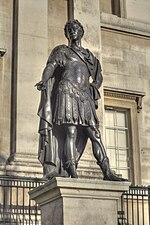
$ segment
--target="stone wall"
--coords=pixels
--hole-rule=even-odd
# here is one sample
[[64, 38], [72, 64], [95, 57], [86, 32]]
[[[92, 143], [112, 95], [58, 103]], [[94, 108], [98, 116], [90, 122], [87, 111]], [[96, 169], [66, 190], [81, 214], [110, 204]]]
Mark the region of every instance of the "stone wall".
[[64, 35], [64, 26], [67, 20], [67, 1], [65, 0], [48, 0], [48, 52], [50, 53], [53, 48], [58, 45], [65, 44], [67, 44], [67, 40]]
[[8, 0], [1, 0], [0, 3], [0, 49], [6, 49], [6, 52], [3, 57], [0, 57], [0, 173], [3, 173], [4, 167], [6, 161], [9, 156], [10, 148], [10, 114], [11, 106], [10, 108], [11, 92], [11, 67], [12, 57], [11, 59], [12, 51], [12, 18], [13, 6], [12, 1]]
[[150, 1], [148, 0], [126, 0], [126, 13], [127, 19], [130, 19], [136, 21], [147, 23], [149, 24], [150, 22]]
[[142, 108], [141, 112], [138, 115], [138, 124], [139, 146], [141, 154], [141, 161], [142, 183], [147, 184], [150, 180], [150, 175], [148, 175], [149, 167], [146, 161], [145, 154], [148, 158], [147, 159], [148, 161], [150, 154], [150, 140], [149, 138], [150, 128], [150, 78], [149, 74], [150, 68], [150, 39], [145, 37], [137, 36], [131, 34], [125, 33], [121, 33], [108, 29], [102, 29], [102, 54], [103, 66], [104, 82], [104, 86], [115, 88], [122, 89], [135, 92], [145, 92], [145, 95], [143, 99]]

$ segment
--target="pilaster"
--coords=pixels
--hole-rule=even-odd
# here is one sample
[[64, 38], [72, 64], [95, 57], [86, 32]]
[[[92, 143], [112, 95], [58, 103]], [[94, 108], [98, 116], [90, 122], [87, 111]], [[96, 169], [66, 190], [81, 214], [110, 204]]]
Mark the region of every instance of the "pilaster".
[[33, 0], [28, 1], [22, 0], [18, 2], [17, 11], [18, 15], [17, 28], [18, 29], [13, 31], [18, 33], [16, 35], [17, 39], [16, 46], [13, 46], [13, 48], [17, 49], [17, 59], [15, 63], [16, 67], [15, 73], [16, 77], [15, 84], [16, 89], [13, 100], [16, 104], [12, 105], [14, 114], [12, 120], [16, 120], [15, 121], [12, 126], [13, 138], [11, 141], [11, 146], [13, 146], [11, 150], [11, 155], [8, 161], [6, 168], [8, 174], [20, 175], [20, 173], [26, 175], [31, 175], [37, 172], [36, 168], [38, 167], [42, 174], [42, 168], [41, 168], [37, 158], [38, 152], [38, 118], [37, 113], [39, 98], [39, 93], [34, 86], [40, 79], [42, 72], [44, 66], [47, 60], [48, 54], [47, 38], [48, 22], [47, 23], [48, 15], [48, 0], [37, 0], [36, 2]]

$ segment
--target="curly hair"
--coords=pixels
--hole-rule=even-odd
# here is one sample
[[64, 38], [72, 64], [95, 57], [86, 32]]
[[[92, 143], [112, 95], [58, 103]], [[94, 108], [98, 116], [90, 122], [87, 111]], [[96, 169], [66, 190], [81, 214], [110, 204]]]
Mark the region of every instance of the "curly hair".
[[74, 20], [66, 22], [64, 29], [64, 33], [67, 39], [68, 39], [68, 30], [71, 26], [72, 27], [73, 24], [76, 24], [81, 28], [82, 32], [81, 36], [82, 38], [84, 34], [84, 30], [83, 27], [79, 21], [75, 19]]

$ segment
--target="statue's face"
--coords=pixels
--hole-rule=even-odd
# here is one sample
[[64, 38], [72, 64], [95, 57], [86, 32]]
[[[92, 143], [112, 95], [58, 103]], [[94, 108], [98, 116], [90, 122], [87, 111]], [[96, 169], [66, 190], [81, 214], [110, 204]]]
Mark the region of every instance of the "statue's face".
[[72, 26], [69, 26], [67, 31], [67, 35], [68, 37], [71, 41], [76, 40], [78, 40], [82, 38], [82, 36], [83, 32], [81, 27], [77, 24], [72, 24]]

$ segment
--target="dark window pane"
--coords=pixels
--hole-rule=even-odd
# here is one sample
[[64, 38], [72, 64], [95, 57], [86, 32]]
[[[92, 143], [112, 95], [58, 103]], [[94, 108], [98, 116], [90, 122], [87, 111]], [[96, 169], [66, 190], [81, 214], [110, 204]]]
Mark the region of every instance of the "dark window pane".
[[111, 0], [112, 14], [117, 15], [119, 17], [121, 17], [120, 2], [120, 0]]

